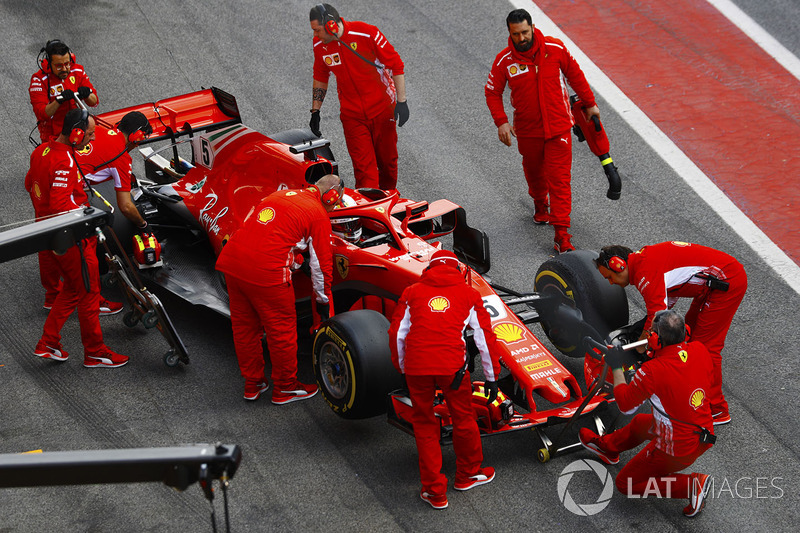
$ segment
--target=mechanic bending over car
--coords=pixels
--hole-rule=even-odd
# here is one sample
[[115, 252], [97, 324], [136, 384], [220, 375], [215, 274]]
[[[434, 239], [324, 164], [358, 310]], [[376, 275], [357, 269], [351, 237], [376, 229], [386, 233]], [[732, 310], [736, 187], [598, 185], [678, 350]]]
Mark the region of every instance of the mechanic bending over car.
[[147, 230], [147, 223], [137, 209], [130, 194], [132, 183], [132, 160], [129, 152], [152, 133], [152, 128], [144, 114], [138, 111], [133, 111], [126, 114], [114, 129], [104, 129], [83, 149], [76, 152], [77, 162], [88, 181], [96, 185], [113, 178], [117, 204], [123, 215], [141, 231]]
[[[96, 253], [97, 237], [93, 236], [79, 242], [60, 256], [49, 250], [44, 253], [49, 254], [63, 280], [63, 285], [54, 302], [44, 325], [43, 336], [35, 348], [34, 355], [58, 361], [67, 361], [68, 354], [61, 344], [61, 330], [66, 320], [77, 307], [82, 341], [84, 348], [84, 366], [91, 368], [111, 368], [125, 365], [130, 358], [113, 352], [104, 343], [99, 321], [100, 293], [98, 262]], [[65, 115], [61, 133], [55, 140], [43, 143], [35, 149], [30, 158], [30, 167], [25, 180], [37, 217], [45, 217], [88, 206], [88, 196], [84, 189], [80, 173], [74, 157], [74, 151], [83, 149], [95, 136], [95, 121], [86, 110], [73, 109]]]
[[434, 397], [437, 386], [443, 391], [453, 422], [453, 445], [456, 456], [456, 472], [454, 489], [463, 491], [491, 482], [496, 474], [493, 468], [481, 466], [483, 459], [481, 440], [472, 403], [473, 393], [464, 338], [465, 327], [471, 327], [474, 332], [473, 338], [480, 353], [485, 379], [485, 391], [489, 405], [497, 399], [500, 368], [496, 337], [491, 328], [491, 320], [478, 291], [466, 282], [464, 267], [452, 252], [441, 249], [432, 255], [430, 263], [418, 281], [405, 289], [395, 309], [389, 331], [393, 362], [396, 369], [404, 375], [413, 406], [413, 429], [419, 456], [419, 467], [422, 486], [419, 496], [437, 510], [447, 508], [447, 478], [442, 472], [442, 456], [440, 444], [440, 424], [434, 412]]
[[330, 244], [331, 226], [328, 214], [339, 203], [344, 190], [344, 183], [337, 175], [325, 175], [308, 189], [278, 190], [266, 197], [251, 213], [223, 248], [217, 260], [216, 269], [225, 274], [230, 303], [231, 320], [235, 349], [241, 373], [245, 380], [244, 399], [254, 401], [269, 388], [269, 383], [264, 374], [265, 364], [261, 337], [265, 330], [272, 367], [273, 392], [272, 403], [280, 405], [310, 398], [318, 392], [317, 385], [300, 383], [297, 379], [297, 321], [294, 291], [291, 278], [293, 268], [300, 267], [294, 262], [297, 252], [308, 251], [315, 305], [311, 307], [315, 317], [315, 330], [321, 321], [328, 318], [333, 305], [331, 294], [332, 268], [332, 253]]
[[58, 39], [48, 41], [41, 50], [37, 59], [40, 68], [31, 76], [29, 88], [30, 101], [37, 120], [37, 124], [42, 142], [53, 140], [60, 134], [65, 115], [70, 110], [78, 107], [74, 99], [75, 94], [88, 106], [93, 107], [98, 104], [98, 96], [83, 66], [76, 63], [75, 56], [67, 45]]
[[347, 146], [352, 162], [357, 188], [379, 188], [385, 190], [395, 190], [397, 185], [397, 126], [403, 126], [409, 117], [405, 88], [404, 63], [395, 49], [377, 27], [358, 21], [344, 21], [330, 4], [318, 4], [310, 10], [310, 24], [314, 34], [313, 45], [314, 56], [310, 129], [316, 136], [321, 136], [320, 121], [320, 109], [325, 98], [331, 72], [336, 76], [341, 119]]
[[706, 347], [700, 342], [686, 342], [686, 326], [680, 314], [672, 310], [663, 310], [656, 313], [648, 332], [648, 345], [653, 357], [644, 362], [636, 372], [630, 384], [626, 383], [623, 367], [626, 356], [621, 347], [611, 348], [604, 359], [613, 372], [615, 400], [621, 411], [630, 415], [649, 398], [654, 414], [639, 413], [624, 427], [602, 436], [587, 428], [580, 428], [579, 435], [580, 443], [609, 465], [619, 463], [619, 453], [649, 441], [620, 471], [616, 478], [616, 488], [628, 497], [645, 497], [649, 494], [672, 498], [689, 498], [689, 503], [683, 510], [684, 515], [692, 517], [701, 512], [712, 483], [711, 476], [701, 473], [683, 474], [677, 473], [691, 465], [715, 442], [709, 397], [711, 369], [712, 364]]
[[630, 284], [637, 288], [644, 299], [647, 313], [640, 339], [644, 339], [657, 311], [672, 308], [679, 298], [693, 298], [685, 318], [692, 340], [702, 342], [709, 351], [713, 361], [713, 370], [711, 386], [708, 394], [715, 425], [728, 424], [731, 419], [727, 402], [722, 391], [721, 353], [734, 316], [742, 301], [747, 288], [747, 276], [743, 267], [735, 258], [723, 252], [704, 246], [675, 241], [646, 246], [634, 253], [631, 249], [620, 245], [604, 246], [595, 262], [599, 271], [609, 283], [625, 287]]
[[[562, 80], [562, 73], [584, 104], [583, 110], [588, 120], [600, 114], [593, 93], [579, 65], [559, 39], [545, 35], [533, 26], [531, 15], [524, 8], [509, 12], [506, 21], [509, 33], [508, 46], [499, 53], [492, 65], [485, 89], [486, 102], [498, 131], [499, 140], [510, 148], [513, 136], [517, 138], [517, 148], [522, 157], [523, 170], [535, 208], [533, 223], [540, 225], [551, 224], [555, 229], [554, 248], [557, 254], [574, 250], [570, 235], [572, 146], [571, 129], [574, 123], [570, 107], [569, 97]], [[504, 108], [503, 93], [508, 83], [515, 118], [511, 126]]]

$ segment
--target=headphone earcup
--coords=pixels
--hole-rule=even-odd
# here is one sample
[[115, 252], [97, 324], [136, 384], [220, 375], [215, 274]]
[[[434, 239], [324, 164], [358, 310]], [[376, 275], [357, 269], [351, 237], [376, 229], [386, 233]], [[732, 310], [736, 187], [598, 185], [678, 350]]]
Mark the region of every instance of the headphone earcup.
[[323, 193], [321, 198], [324, 205], [329, 206], [334, 205], [339, 202], [341, 196], [337, 188], [333, 188]]
[[331, 19], [326, 22], [325, 27], [327, 32], [331, 35], [335, 35], [337, 34], [339, 29], [336, 21], [332, 19]]
[[128, 137], [128, 141], [133, 143], [137, 143], [142, 142], [145, 138], [145, 137], [144, 133], [140, 130], [136, 130], [135, 132], [131, 133]]
[[76, 57], [74, 53], [70, 52], [69, 54], [72, 65], [76, 63]]
[[48, 59], [45, 58], [41, 60], [41, 67], [42, 71], [46, 74], [50, 71], [50, 63]]
[[75, 145], [79, 143], [84, 139], [85, 131], [81, 127], [76, 127], [71, 130], [69, 137], [70, 144]]
[[620, 273], [624, 271], [627, 266], [626, 261], [622, 258], [617, 256], [613, 256], [609, 258], [608, 263], [608, 269], [616, 273]]
[[648, 343], [648, 347], [653, 350], [657, 350], [661, 348], [661, 343], [660, 338], [657, 332], [651, 331], [649, 334], [647, 339]]

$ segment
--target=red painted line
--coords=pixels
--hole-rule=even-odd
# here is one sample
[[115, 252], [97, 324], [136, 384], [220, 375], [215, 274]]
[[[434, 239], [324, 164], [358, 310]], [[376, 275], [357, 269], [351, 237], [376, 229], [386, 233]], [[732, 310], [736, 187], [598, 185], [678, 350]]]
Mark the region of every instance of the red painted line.
[[674, 143], [772, 240], [800, 265], [800, 82], [705, 0], [537, 0], [537, 4]]

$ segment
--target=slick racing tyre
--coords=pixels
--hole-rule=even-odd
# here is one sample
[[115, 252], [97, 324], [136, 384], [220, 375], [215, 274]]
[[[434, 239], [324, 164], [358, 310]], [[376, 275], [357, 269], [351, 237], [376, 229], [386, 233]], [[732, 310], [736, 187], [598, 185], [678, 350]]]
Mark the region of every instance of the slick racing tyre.
[[[601, 343], [609, 332], [628, 323], [628, 302], [623, 288], [609, 283], [604, 279], [595, 266], [593, 261], [599, 254], [588, 250], [577, 250], [565, 254], [561, 254], [543, 263], [537, 271], [534, 286], [535, 292], [544, 294], [555, 289], [572, 301], [581, 312], [584, 320], [604, 338], [596, 339]], [[552, 326], [543, 320], [541, 324], [547, 336], [562, 353], [569, 356], [580, 357], [584, 355], [583, 351], [575, 344], [574, 340], [558, 334]]]
[[391, 391], [401, 388], [403, 384], [401, 376], [392, 365], [388, 334], [389, 321], [377, 311], [362, 309], [338, 314], [325, 321], [315, 337], [313, 347], [313, 365], [316, 378], [324, 398], [334, 412], [344, 419], [362, 419], [382, 414], [387, 411], [388, 395]]

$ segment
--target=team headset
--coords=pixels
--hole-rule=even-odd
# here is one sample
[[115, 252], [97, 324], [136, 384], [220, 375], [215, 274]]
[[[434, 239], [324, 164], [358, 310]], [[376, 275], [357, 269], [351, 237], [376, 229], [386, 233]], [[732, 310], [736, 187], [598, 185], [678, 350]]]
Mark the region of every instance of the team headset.
[[626, 260], [621, 257], [615, 255], [611, 255], [604, 251], [601, 251], [598, 260], [602, 266], [604, 266], [613, 272], [617, 273], [621, 273], [627, 268], [627, 264]]
[[[650, 331], [647, 340], [649, 348], [653, 350], [661, 349], [663, 345], [659, 331], [659, 327], [658, 325], [662, 317], [668, 310], [663, 310], [657, 312], [654, 316]], [[689, 330], [688, 326], [686, 326], [682, 337], [678, 342], [683, 342], [687, 337]]]
[[[61, 40], [55, 39], [47, 42], [43, 48], [41, 48], [38, 55], [39, 65], [41, 69], [44, 73], [51, 72], [52, 50], [55, 45], [60, 44], [65, 44]], [[76, 63], [76, 56], [67, 45], [67, 47], [71, 63]]]
[[338, 189], [344, 189], [344, 182], [340, 176], [340, 181], [338, 185], [330, 189], [322, 194], [321, 199], [323, 204], [327, 206], [335, 205], [339, 202], [341, 198], [341, 194]]
[[89, 112], [86, 110], [81, 110], [81, 114], [79, 120], [77, 121], [71, 126], [68, 138], [70, 144], [74, 146], [83, 140], [87, 128], [89, 123]]
[[317, 4], [316, 8], [322, 18], [323, 25], [326, 31], [330, 35], [334, 35], [338, 34], [339, 28], [338, 24], [333, 15], [328, 12], [324, 6], [324, 4]]

